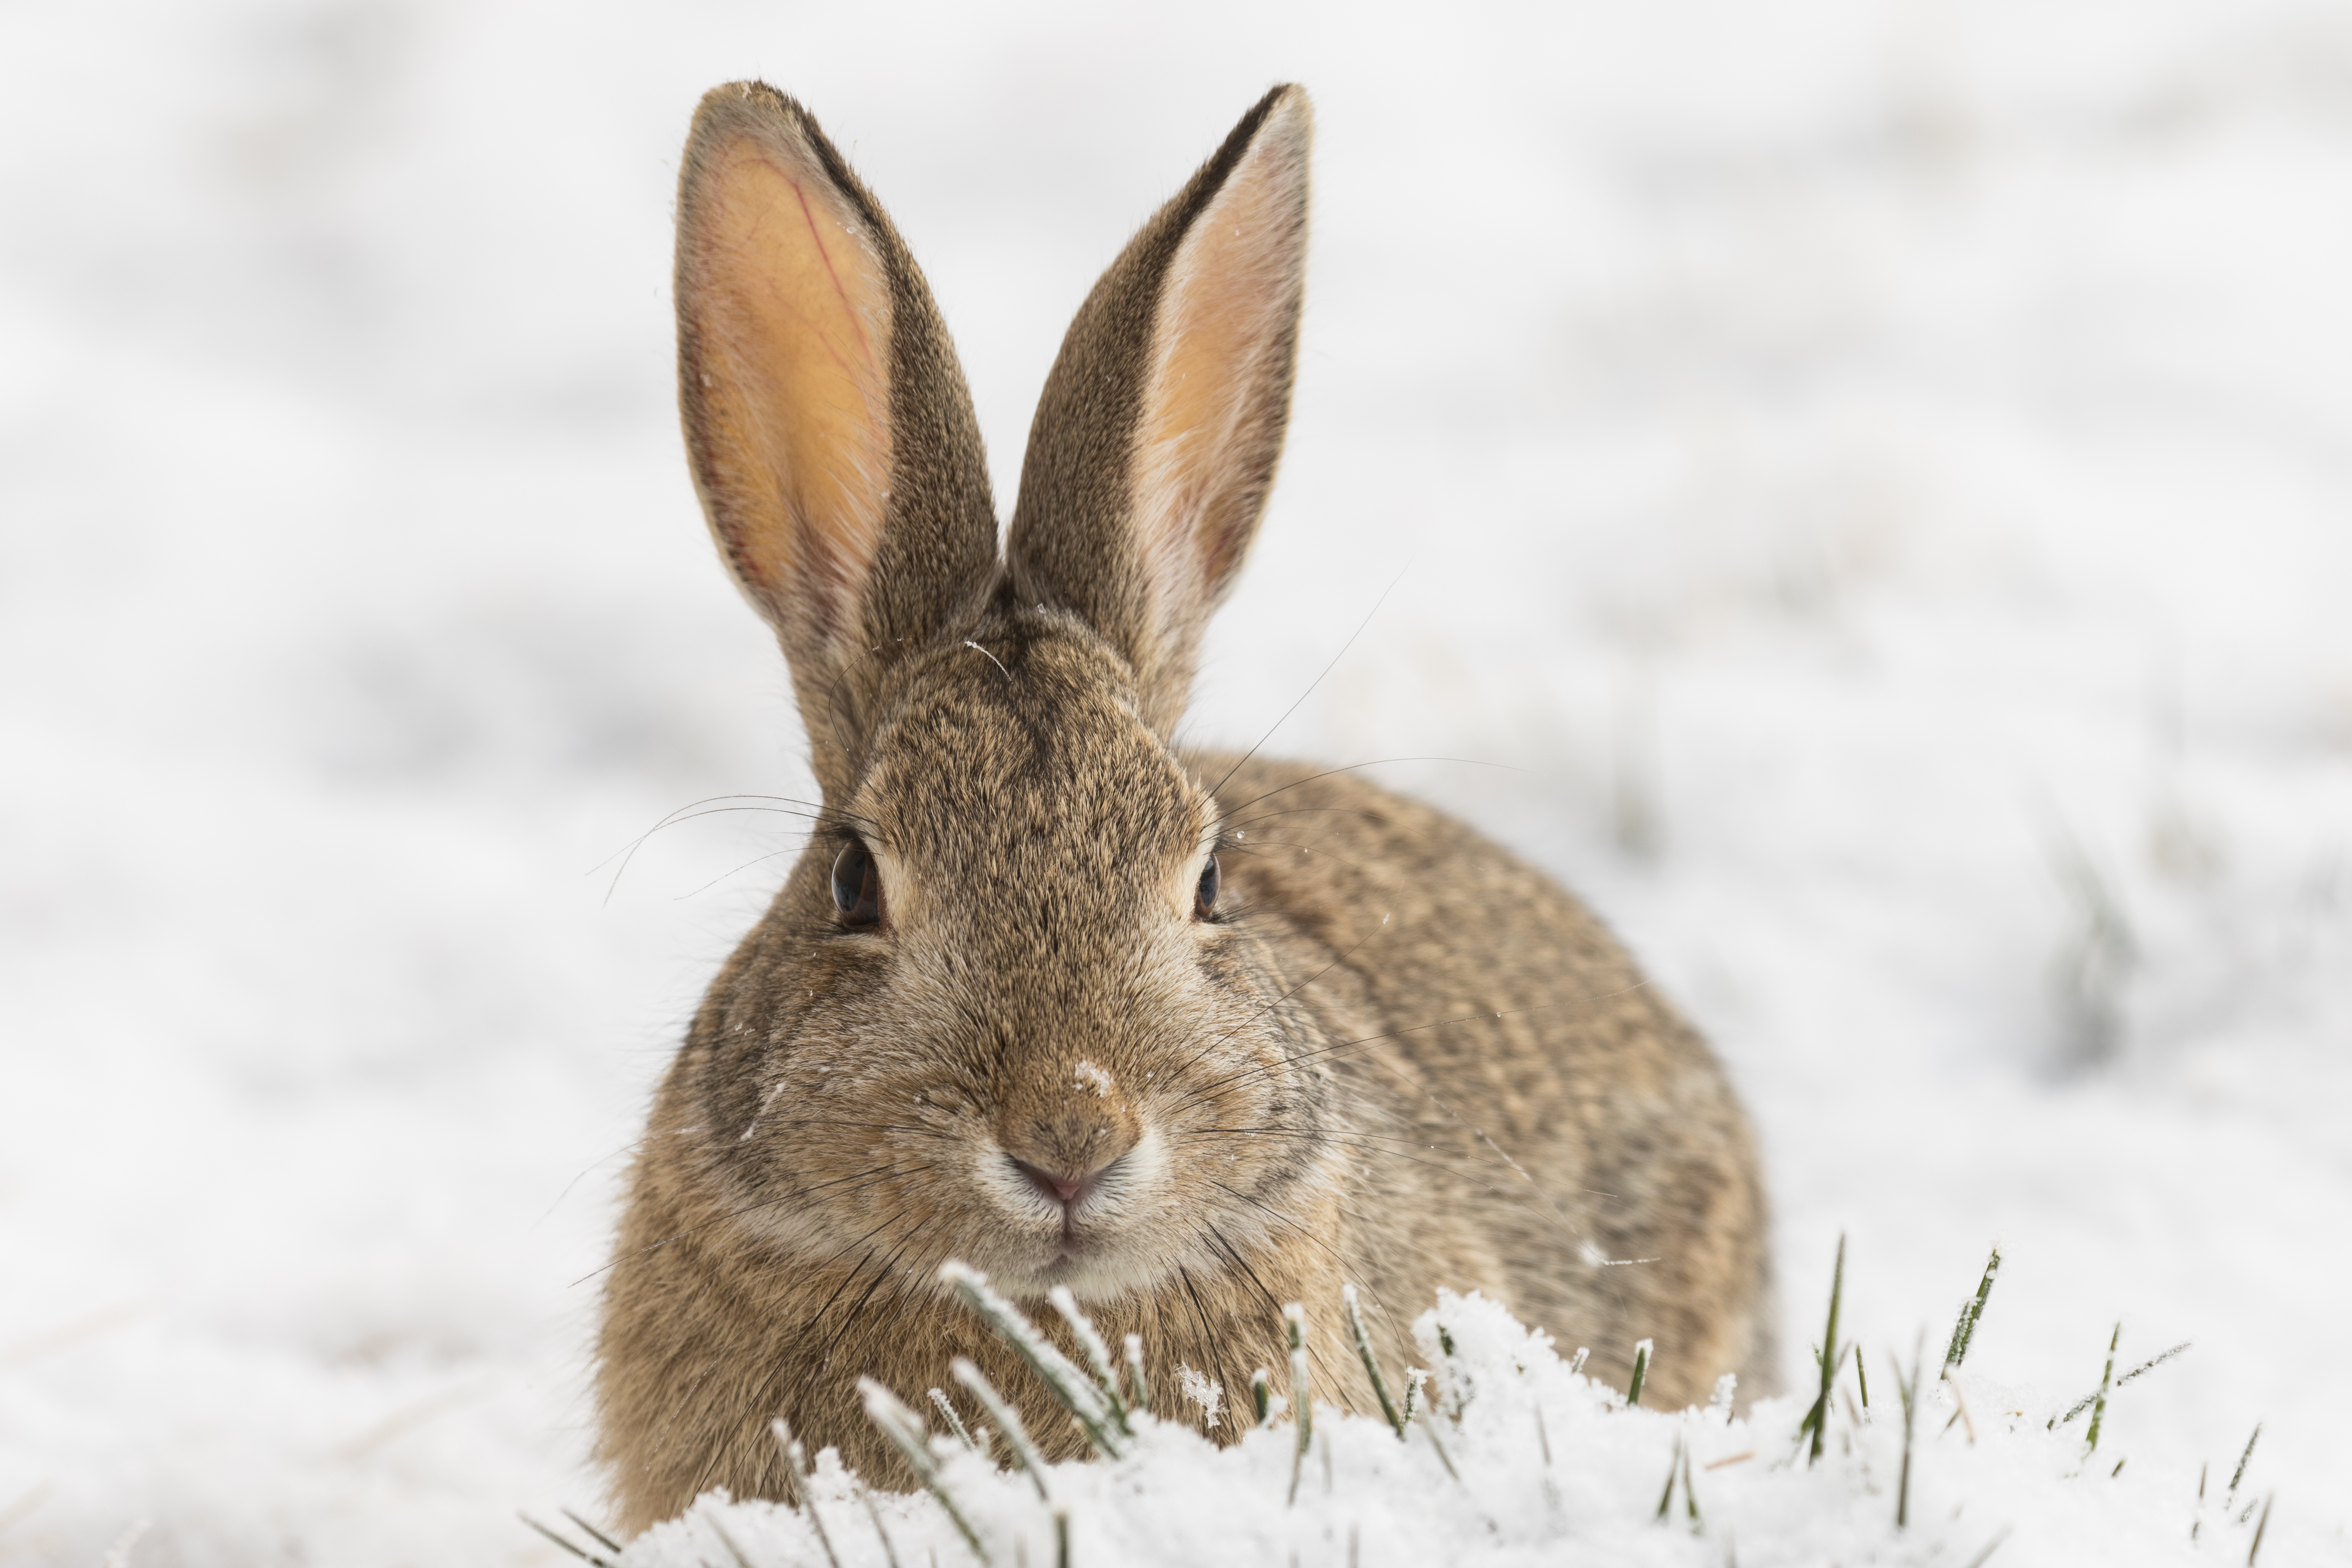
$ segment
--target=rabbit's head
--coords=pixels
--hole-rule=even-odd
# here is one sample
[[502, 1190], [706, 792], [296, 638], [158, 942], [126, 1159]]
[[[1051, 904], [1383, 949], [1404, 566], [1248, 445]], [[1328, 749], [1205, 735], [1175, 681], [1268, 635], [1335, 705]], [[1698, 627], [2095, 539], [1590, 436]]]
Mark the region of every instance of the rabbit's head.
[[1017, 1295], [1063, 1284], [1095, 1300], [1148, 1289], [1278, 1234], [1322, 1173], [1308, 1138], [1324, 1091], [1282, 980], [1248, 929], [1244, 874], [1222, 886], [1216, 779], [1196, 777], [1171, 748], [1205, 619], [1232, 584], [1265, 506], [1287, 415], [1303, 268], [1310, 110], [1297, 88], [1271, 91], [1117, 259], [1077, 314], [1036, 413], [1003, 561], [979, 436], [960, 368], [927, 286], [887, 218], [799, 104], [761, 84], [714, 90], [698, 111], [682, 174], [677, 273], [682, 412], [697, 488], [723, 559], [787, 653], [824, 801], [809, 847], [705, 1005], [683, 1059], [669, 1152], [753, 1234], [809, 1262], [873, 1254], [875, 1284], [924, 1292], [943, 1258], [963, 1257]]

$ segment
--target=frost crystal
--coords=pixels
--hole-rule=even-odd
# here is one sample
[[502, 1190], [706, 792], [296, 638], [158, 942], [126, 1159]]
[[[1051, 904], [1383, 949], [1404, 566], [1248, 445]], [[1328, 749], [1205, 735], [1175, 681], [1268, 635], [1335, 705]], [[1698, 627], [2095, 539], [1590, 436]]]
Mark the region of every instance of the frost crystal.
[[1178, 1375], [1180, 1393], [1202, 1409], [1204, 1429], [1214, 1430], [1220, 1424], [1220, 1412], [1223, 1397], [1221, 1384], [1180, 1362]]

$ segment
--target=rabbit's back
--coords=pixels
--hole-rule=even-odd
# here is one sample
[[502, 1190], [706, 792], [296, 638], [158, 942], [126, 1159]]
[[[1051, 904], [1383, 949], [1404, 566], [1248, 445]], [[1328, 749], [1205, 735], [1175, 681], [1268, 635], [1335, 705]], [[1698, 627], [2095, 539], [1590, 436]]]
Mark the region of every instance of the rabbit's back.
[[1282, 986], [1316, 1022], [1318, 1057], [1341, 1090], [1353, 1183], [1345, 1251], [1374, 1296], [1420, 1310], [1438, 1287], [1485, 1289], [1570, 1346], [1590, 1346], [1593, 1374], [1623, 1384], [1637, 1340], [1654, 1339], [1654, 1402], [1669, 1406], [1704, 1398], [1720, 1373], [1738, 1372], [1744, 1397], [1776, 1387], [1766, 1207], [1750, 1127], [1713, 1051], [1643, 976], [1604, 925], [1556, 881], [1454, 817], [1347, 773], [1306, 763], [1200, 756], [1191, 763], [1217, 790], [1227, 826], [1226, 875], [1241, 920], [1267, 944]]

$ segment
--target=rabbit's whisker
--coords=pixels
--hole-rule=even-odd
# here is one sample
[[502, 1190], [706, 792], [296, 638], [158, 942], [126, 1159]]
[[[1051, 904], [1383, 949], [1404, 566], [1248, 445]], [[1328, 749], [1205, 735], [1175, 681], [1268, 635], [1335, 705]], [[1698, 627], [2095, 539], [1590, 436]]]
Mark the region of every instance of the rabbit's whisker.
[[938, 1138], [951, 1138], [952, 1134], [940, 1130], [902, 1124], [826, 1119], [796, 1119], [770, 1124], [781, 1127], [837, 1127], [902, 1132]]
[[1322, 1133], [1303, 1134], [1276, 1129], [1244, 1130], [1211, 1130], [1206, 1132], [1179, 1134], [1183, 1137], [1234, 1135], [1288, 1137], [1292, 1142], [1323, 1143], [1357, 1147], [1377, 1156], [1394, 1159], [1444, 1172], [1500, 1197], [1514, 1190], [1507, 1185], [1494, 1184], [1472, 1168], [1367, 1142], [1343, 1135]]
[[1414, 762], [1436, 762], [1520, 772], [1527, 771], [1513, 765], [1484, 760], [1436, 755], [1414, 755], [1373, 759], [1325, 770], [1292, 781], [1276, 789], [1265, 792], [1230, 809], [1235, 812], [1244, 811], [1262, 801], [1321, 779], [1375, 766]]
[[1266, 812], [1235, 821], [1225, 822], [1222, 826], [1226, 832], [1234, 832], [1259, 822], [1294, 815], [1342, 815], [1354, 816], [1366, 821], [1378, 821], [1374, 814], [1355, 808], [1337, 807], [1302, 807]]
[[[1232, 1196], [1258, 1209], [1273, 1221], [1297, 1233], [1328, 1256], [1340, 1266], [1344, 1279], [1359, 1271], [1350, 1260], [1307, 1227], [1280, 1212], [1254, 1194], [1244, 1193], [1221, 1181], [1212, 1183]], [[1375, 1289], [1371, 1292], [1375, 1305], [1384, 1317], [1388, 1315], [1384, 1303]], [[1360, 1221], [1364, 1216], [1344, 1211]]]
[[[1314, 975], [1286, 992], [1222, 1034], [1184, 1062], [1177, 1070], [1180, 1076], [1208, 1056], [1241, 1029], [1248, 1026], [1290, 1000], [1335, 968], [1343, 964], [1381, 931], [1375, 930], [1317, 971]], [[1178, 1101], [1179, 1109], [1189, 1106], [1197, 1096], [1193, 1095]]]
[[1213, 796], [1233, 775], [1252, 758], [1335, 668], [1378, 613], [1381, 606], [1410, 569], [1410, 560], [1382, 591], [1359, 625], [1324, 668], [1300, 695], [1246, 752], [1228, 768], [1210, 793]]
[[682, 901], [695, 897], [750, 868], [782, 856], [795, 853], [805, 846], [814, 835], [804, 835], [800, 844], [772, 851], [738, 865], [696, 888], [675, 897], [674, 901]]
[[1294, 840], [1268, 840], [1254, 844], [1234, 847], [1234, 852], [1248, 856], [1265, 857], [1265, 848], [1297, 849], [1304, 853], [1318, 855], [1370, 877], [1372, 873], [1361, 863], [1311, 844], [1303, 845]]
[[[709, 797], [674, 809], [615, 854], [622, 859], [604, 897], [607, 903], [639, 849], [656, 835], [669, 827], [707, 816], [743, 811], [763, 811], [806, 816], [820, 822], [835, 817], [859, 824], [871, 832], [874, 826], [866, 818], [817, 803], [809, 803], [788, 797], [742, 793]], [[775, 803], [752, 805], [729, 805], [720, 803], [743, 801]], [[586, 873], [592, 875], [614, 858], [610, 855]]]
[[1193, 1307], [1202, 1332], [1202, 1355], [1219, 1383], [1231, 1394], [1235, 1389], [1246, 1390], [1246, 1381], [1235, 1382], [1223, 1361], [1226, 1342], [1212, 1327], [1210, 1317], [1189, 1270], [1181, 1266], [1176, 1272]]
[[[1282, 1318], [1284, 1304], [1264, 1283], [1255, 1268], [1238, 1249], [1217, 1230], [1213, 1224], [1203, 1220], [1201, 1226], [1216, 1248], [1235, 1267], [1267, 1304], [1274, 1318], [1278, 1321]], [[1319, 1373], [1328, 1370], [1318, 1356], [1314, 1346], [1310, 1343], [1306, 1349], [1311, 1365]], [[1336, 1386], [1336, 1382], [1327, 1381], [1323, 1386]]]
[[[1443, 1027], [1485, 1020], [1523, 1016], [1606, 999], [1647, 987], [1644, 979], [1618, 989], [1522, 1009], [1484, 1010], [1339, 1042], [1277, 1064], [1264, 1064], [1241, 1070], [1223, 1079], [1214, 1080], [1191, 1091], [1179, 1106], [1186, 1105], [1209, 1093], [1278, 1068], [1356, 1047]], [[1319, 977], [1342, 960], [1336, 960], [1315, 976]]]
[[[891, 1268], [920, 1234], [945, 1215], [936, 1214], [910, 1229], [876, 1271], [875, 1277], [856, 1300], [847, 1308], [826, 1347], [824, 1359], [829, 1362], [833, 1353], [849, 1330], [858, 1320], [858, 1314], [884, 1281], [890, 1277]], [[809, 1327], [813, 1330], [823, 1316], [822, 1309], [818, 1315], [810, 1321]]]
[[913, 1174], [933, 1168], [929, 1163], [900, 1168], [879, 1166], [856, 1174], [771, 1197], [717, 1215], [669, 1234], [644, 1247], [618, 1256], [603, 1267], [571, 1282], [571, 1289], [586, 1282], [628, 1260], [660, 1250], [676, 1242], [719, 1225], [860, 1178]]

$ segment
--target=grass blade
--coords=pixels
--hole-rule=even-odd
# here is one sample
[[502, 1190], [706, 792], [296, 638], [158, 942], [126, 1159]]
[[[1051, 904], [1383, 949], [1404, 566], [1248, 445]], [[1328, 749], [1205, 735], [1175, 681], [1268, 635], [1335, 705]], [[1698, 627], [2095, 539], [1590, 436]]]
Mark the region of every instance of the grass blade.
[[2001, 1260], [2000, 1249], [1996, 1244], [1992, 1248], [1975, 1296], [1963, 1301], [1945, 1358], [1946, 1367], [1958, 1366], [1963, 1362], [1991, 1291]]
[[1304, 1462], [1312, 1442], [1312, 1408], [1308, 1363], [1305, 1346], [1305, 1315], [1303, 1304], [1293, 1302], [1282, 1308], [1290, 1353], [1291, 1410], [1297, 1435], [1288, 1503], [1294, 1506]]
[[1018, 1468], [1030, 1477], [1041, 1500], [1050, 1502], [1045, 1475], [1045, 1462], [1030, 1440], [1019, 1414], [971, 1361], [959, 1356], [950, 1363], [951, 1373], [978, 1399], [996, 1423]]
[[1079, 1309], [1073, 1294], [1066, 1286], [1055, 1286], [1048, 1293], [1048, 1300], [1072, 1331], [1089, 1364], [1106, 1401], [1111, 1424], [1124, 1436], [1132, 1436], [1125, 1403], [1119, 1392], [1119, 1381], [1106, 1344], [1092, 1321]]
[[2087, 1452], [2095, 1452], [2100, 1436], [2109, 1392], [2112, 1388], [2116, 1352], [2120, 1341], [2120, 1323], [2118, 1320], [2112, 1333], [2101, 1384], [2094, 1398], [2094, 1405], [2087, 1434]]
[[1126, 1447], [1098, 1386], [1048, 1342], [1024, 1315], [988, 1286], [985, 1276], [960, 1261], [950, 1260], [940, 1268], [940, 1279], [1000, 1335], [1048, 1389], [1075, 1416], [1096, 1450], [1107, 1457], [1118, 1458]]
[[[831, 1568], [842, 1568], [816, 1505], [809, 1481], [803, 1446], [793, 1436], [787, 1422], [780, 1417], [772, 1422], [771, 1429], [782, 1447], [794, 1483], [794, 1490], [814, 1529]], [[730, 1541], [730, 1552], [736, 1551]]]
[[1819, 1360], [1821, 1377], [1819, 1394], [1799, 1428], [1801, 1436], [1810, 1432], [1809, 1466], [1819, 1459], [1822, 1454], [1832, 1385], [1837, 1367], [1838, 1334], [1846, 1237], [1842, 1232], [1837, 1246], [1826, 1330]]
[[1394, 1430], [1401, 1443], [1405, 1439], [1405, 1422], [1392, 1398], [1362, 1320], [1356, 1287], [1346, 1283], [1342, 1289], [1344, 1311], [1349, 1331], [1383, 1415]]
[[1149, 1414], [1150, 1405], [1150, 1387], [1145, 1368], [1142, 1341], [1139, 1334], [1129, 1333], [1125, 1336], [1123, 1344], [1128, 1373], [1131, 1385], [1134, 1409]]
[[860, 1377], [856, 1385], [866, 1415], [899, 1451], [924, 1487], [930, 1491], [982, 1565], [993, 1563], [978, 1534], [943, 1483], [937, 1459], [929, 1450], [927, 1429], [920, 1419], [885, 1385], [869, 1377]]

